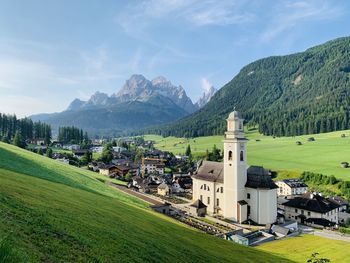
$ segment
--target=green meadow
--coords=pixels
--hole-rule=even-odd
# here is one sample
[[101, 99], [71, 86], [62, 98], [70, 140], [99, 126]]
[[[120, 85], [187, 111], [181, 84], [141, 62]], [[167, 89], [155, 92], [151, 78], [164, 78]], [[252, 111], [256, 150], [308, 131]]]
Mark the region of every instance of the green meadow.
[[[246, 135], [248, 139], [248, 163], [251, 165], [261, 165], [267, 168], [279, 171], [282, 177], [297, 176], [304, 171], [308, 171], [330, 175], [334, 175], [339, 178], [350, 180], [350, 169], [341, 168], [340, 163], [344, 161], [350, 162], [350, 134], [350, 130], [303, 136], [274, 138], [270, 136], [265, 136], [260, 134], [256, 131], [247, 131]], [[145, 135], [145, 140], [154, 140], [158, 149], [170, 151], [176, 154], [183, 154], [190, 143], [193, 155], [196, 157], [204, 156], [207, 149], [210, 151], [214, 144], [221, 150], [223, 147], [223, 136], [215, 136], [201, 137], [190, 139], [170, 137], [165, 138], [155, 135]], [[311, 142], [307, 141], [309, 137], [314, 137], [315, 141]], [[296, 141], [300, 141], [303, 145], [297, 145]], [[344, 138], [340, 137], [343, 133], [347, 136]]]
[[282, 256], [291, 260], [295, 262], [306, 262], [305, 258], [310, 257], [311, 253], [318, 252], [320, 258], [327, 258], [331, 260], [331, 262], [349, 262], [350, 254], [350, 243], [348, 242], [327, 239], [322, 237], [310, 235], [303, 235], [301, 236], [295, 237], [267, 243], [261, 245], [256, 248], [262, 251], [269, 252], [277, 256]]
[[133, 197], [109, 187], [96, 179], [94, 173], [60, 163], [39, 155], [0, 142], [0, 259], [7, 257], [6, 262], [189, 262], [293, 262], [270, 253], [232, 243], [203, 233], [188, 227], [170, 218], [151, 211], [147, 204]]

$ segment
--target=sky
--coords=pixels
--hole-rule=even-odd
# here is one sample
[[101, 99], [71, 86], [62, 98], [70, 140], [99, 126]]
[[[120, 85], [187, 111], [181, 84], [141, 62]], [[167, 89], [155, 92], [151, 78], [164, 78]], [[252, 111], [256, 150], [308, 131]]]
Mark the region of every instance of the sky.
[[170, 0], [130, 1], [56, 0], [32, 0], [28, 1], [8, 0], [0, 0], [0, 113], [14, 113], [21, 117], [39, 113], [59, 112], [65, 110], [71, 101], [76, 98], [86, 100], [97, 91], [111, 94], [117, 92], [132, 74], [142, 74], [150, 80], [158, 76], [164, 76], [174, 84], [183, 86], [190, 98], [195, 102], [205, 90], [212, 85], [219, 89], [236, 75], [242, 67], [258, 59], [274, 55], [283, 55], [303, 51], [308, 48], [338, 37], [350, 36], [350, 0], [292, 0], [288, 1], [240, 0]]

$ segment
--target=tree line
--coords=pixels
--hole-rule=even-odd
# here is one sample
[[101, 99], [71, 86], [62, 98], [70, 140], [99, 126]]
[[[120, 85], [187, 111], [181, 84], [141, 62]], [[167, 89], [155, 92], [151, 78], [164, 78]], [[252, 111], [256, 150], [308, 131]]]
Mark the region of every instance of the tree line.
[[62, 126], [64, 127], [59, 127], [58, 137], [58, 141], [62, 143], [69, 143], [84, 144], [82, 143], [88, 144], [89, 142], [89, 138], [87, 133], [86, 131], [85, 134], [83, 130], [73, 126]]
[[51, 126], [47, 124], [40, 122], [34, 122], [28, 118], [17, 119], [16, 115], [4, 114], [0, 113], [0, 137], [2, 141], [8, 143], [12, 141], [16, 138], [16, 140], [20, 142], [20, 144], [24, 144], [28, 140], [43, 140], [45, 144], [49, 144], [52, 136]]

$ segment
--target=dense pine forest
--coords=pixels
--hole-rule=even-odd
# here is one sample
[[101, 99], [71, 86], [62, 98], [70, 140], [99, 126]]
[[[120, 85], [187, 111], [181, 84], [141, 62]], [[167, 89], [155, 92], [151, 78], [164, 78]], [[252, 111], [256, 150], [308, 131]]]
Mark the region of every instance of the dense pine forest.
[[66, 143], [76, 143], [80, 144], [85, 142], [86, 144], [89, 141], [88, 134], [81, 129], [73, 126], [71, 127], [59, 127], [58, 140], [59, 142]]
[[16, 115], [2, 114], [0, 112], [0, 139], [5, 142], [10, 142], [14, 140], [16, 134], [17, 140], [20, 136], [20, 141], [35, 140], [44, 140], [46, 145], [50, 143], [51, 137], [51, 126], [44, 123], [38, 122], [34, 122], [28, 118], [17, 119]]
[[256, 61], [244, 67], [232, 80], [219, 90], [205, 107], [189, 116], [170, 124], [160, 126], [144, 131], [146, 133], [153, 133], [165, 136], [192, 137], [223, 134], [226, 128], [225, 119], [234, 108], [242, 112], [248, 126], [258, 126], [260, 132], [266, 135], [287, 136], [327, 132], [346, 129], [350, 129], [350, 37], [333, 40], [300, 53], [284, 56], [270, 57]]

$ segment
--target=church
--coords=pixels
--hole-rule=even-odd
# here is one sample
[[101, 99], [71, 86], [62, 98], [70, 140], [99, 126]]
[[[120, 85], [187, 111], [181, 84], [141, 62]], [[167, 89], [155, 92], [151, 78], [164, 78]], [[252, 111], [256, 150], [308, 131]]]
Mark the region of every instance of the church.
[[258, 224], [267, 224], [274, 223], [277, 218], [277, 190], [278, 186], [274, 183], [268, 171], [262, 167], [252, 166], [248, 168], [247, 161], [247, 140], [244, 133], [243, 126], [243, 120], [239, 112], [233, 111], [229, 116], [227, 120], [227, 130], [223, 141], [224, 145], [223, 162], [203, 161], [201, 165], [193, 177], [193, 201], [199, 200], [207, 206], [207, 213], [213, 215], [220, 215], [227, 219], [240, 223], [249, 219]]

